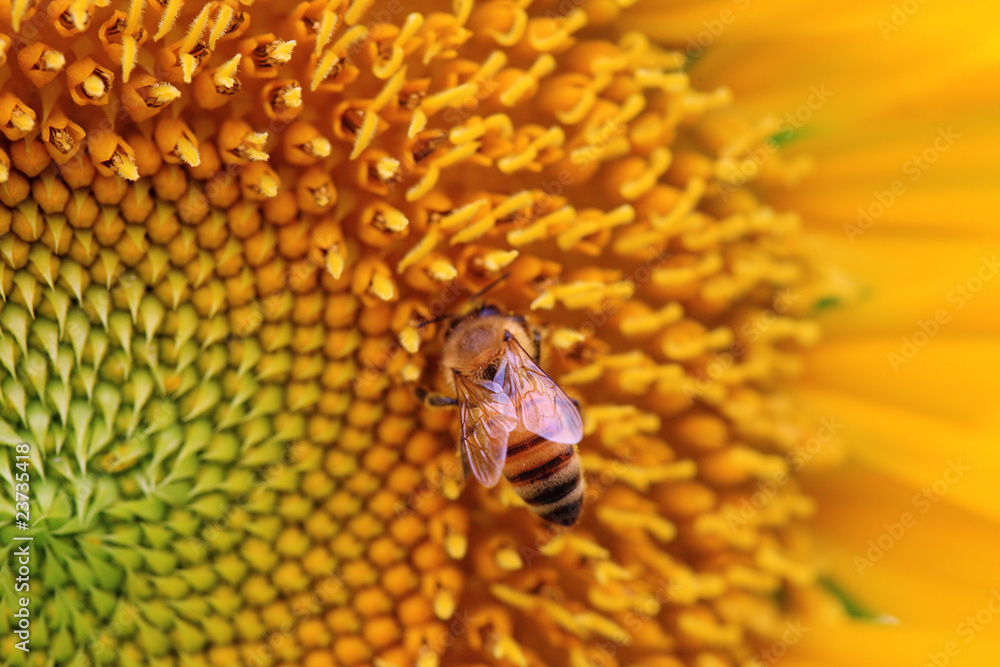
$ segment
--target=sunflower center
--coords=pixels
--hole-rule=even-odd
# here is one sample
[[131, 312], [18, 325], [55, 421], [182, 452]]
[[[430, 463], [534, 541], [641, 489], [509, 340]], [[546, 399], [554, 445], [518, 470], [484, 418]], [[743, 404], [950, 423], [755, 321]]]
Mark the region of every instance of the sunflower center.
[[[29, 443], [31, 454], [31, 533], [37, 544], [36, 644], [60, 664], [274, 664], [394, 666], [507, 662], [516, 665], [710, 665], [746, 661], [781, 634], [795, 593], [813, 584], [802, 523], [813, 507], [798, 491], [789, 458], [804, 432], [780, 385], [797, 370], [796, 349], [818, 337], [807, 316], [820, 294], [800, 246], [797, 217], [762, 206], [747, 183], [786, 169], [778, 155], [761, 166], [751, 152], [768, 136], [728, 112], [729, 92], [691, 90], [684, 56], [606, 26], [629, 4], [602, 0], [571, 6], [498, 0], [404, 11], [397, 3], [355, 1], [186, 6], [179, 0], [115, 7], [65, 0], [45, 10], [15, 1], [0, 48], [11, 74], [0, 104], [0, 412], [3, 444]], [[454, 414], [420, 407], [414, 387], [437, 385], [437, 327], [420, 326], [509, 271], [491, 297], [544, 331], [544, 369], [582, 404], [585, 434], [580, 450], [589, 488], [579, 526], [558, 534], [538, 521], [507, 486], [486, 490], [459, 481]], [[0, 477], [16, 470], [0, 448]], [[5, 639], [0, 655], [13, 661], [13, 643]]]

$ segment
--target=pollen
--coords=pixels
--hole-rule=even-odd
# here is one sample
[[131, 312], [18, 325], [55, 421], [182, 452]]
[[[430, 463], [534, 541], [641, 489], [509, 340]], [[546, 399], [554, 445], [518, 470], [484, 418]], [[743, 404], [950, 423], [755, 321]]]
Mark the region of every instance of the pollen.
[[180, 98], [182, 93], [171, 84], [166, 82], [157, 82], [148, 87], [147, 94], [148, 106], [155, 107], [162, 107]]
[[[52, 664], [443, 666], [695, 665], [750, 664], [760, 649], [774, 644], [816, 584], [806, 522], [816, 508], [800, 487], [788, 458], [812, 432], [787, 396], [801, 350], [821, 337], [811, 314], [833, 288], [805, 251], [798, 215], [773, 211], [759, 196], [802, 167], [769, 150], [769, 163], [748, 176], [743, 168], [765, 138], [734, 112], [731, 92], [694, 90], [684, 54], [606, 25], [633, 3], [587, 1], [567, 8], [528, 0], [407, 4], [404, 12], [368, 0], [222, 2], [53, 0], [47, 6], [16, 0], [0, 6], [0, 59], [5, 59], [0, 128], [0, 440], [31, 447], [33, 564], [33, 647]], [[415, 389], [448, 390], [436, 374], [444, 314], [462, 311], [467, 297], [496, 282], [484, 299], [525, 318], [541, 339], [541, 366], [581, 405], [585, 436], [578, 447], [589, 488], [578, 525], [558, 532], [538, 519], [503, 481], [491, 490], [463, 480], [456, 414], [422, 406]], [[761, 484], [781, 479], [764, 505], [745, 511]], [[9, 637], [0, 642], [0, 663], [24, 664]], [[0, 454], [0, 477], [14, 478], [16, 459]], [[17, 605], [4, 588], [0, 608]]]

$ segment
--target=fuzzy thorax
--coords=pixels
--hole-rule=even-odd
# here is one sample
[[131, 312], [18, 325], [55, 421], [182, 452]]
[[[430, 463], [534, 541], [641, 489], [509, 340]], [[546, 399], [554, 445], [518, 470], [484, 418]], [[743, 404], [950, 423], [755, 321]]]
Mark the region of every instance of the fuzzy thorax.
[[454, 372], [470, 377], [491, 377], [495, 374], [503, 353], [505, 342], [505, 333], [510, 333], [527, 351], [535, 350], [532, 338], [526, 327], [516, 318], [509, 315], [485, 314], [480, 310], [453, 320], [448, 330], [441, 361], [442, 371], [451, 392], [455, 391]]

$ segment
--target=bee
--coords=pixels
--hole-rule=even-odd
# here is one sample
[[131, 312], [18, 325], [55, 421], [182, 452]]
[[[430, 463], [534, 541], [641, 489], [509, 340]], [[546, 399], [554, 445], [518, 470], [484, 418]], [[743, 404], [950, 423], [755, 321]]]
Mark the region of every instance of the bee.
[[418, 396], [431, 407], [457, 407], [460, 418], [459, 448], [466, 476], [472, 475], [486, 487], [494, 487], [502, 474], [522, 499], [544, 520], [565, 526], [573, 526], [580, 513], [585, 487], [577, 444], [583, 437], [583, 424], [577, 405], [539, 366], [541, 348], [539, 331], [531, 329], [523, 317], [506, 313], [496, 306], [484, 304], [464, 315], [448, 318], [440, 364], [446, 382], [456, 398], [417, 389]]

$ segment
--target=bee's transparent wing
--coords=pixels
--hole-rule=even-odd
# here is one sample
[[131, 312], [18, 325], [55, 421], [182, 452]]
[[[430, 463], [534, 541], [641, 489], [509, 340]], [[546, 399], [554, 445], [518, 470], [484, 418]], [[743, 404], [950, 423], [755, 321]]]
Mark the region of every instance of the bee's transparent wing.
[[464, 455], [474, 476], [479, 482], [488, 487], [496, 485], [502, 473], [507, 453], [509, 433], [515, 429], [518, 422], [515, 407], [501, 385], [490, 380], [474, 380], [456, 373], [455, 377], [461, 425], [461, 444]]
[[535, 362], [511, 334], [506, 337], [506, 355], [494, 379], [499, 383], [517, 408], [521, 425], [526, 430], [555, 443], [576, 444], [583, 438], [583, 426], [581, 416], [573, 402], [557, 384]]

